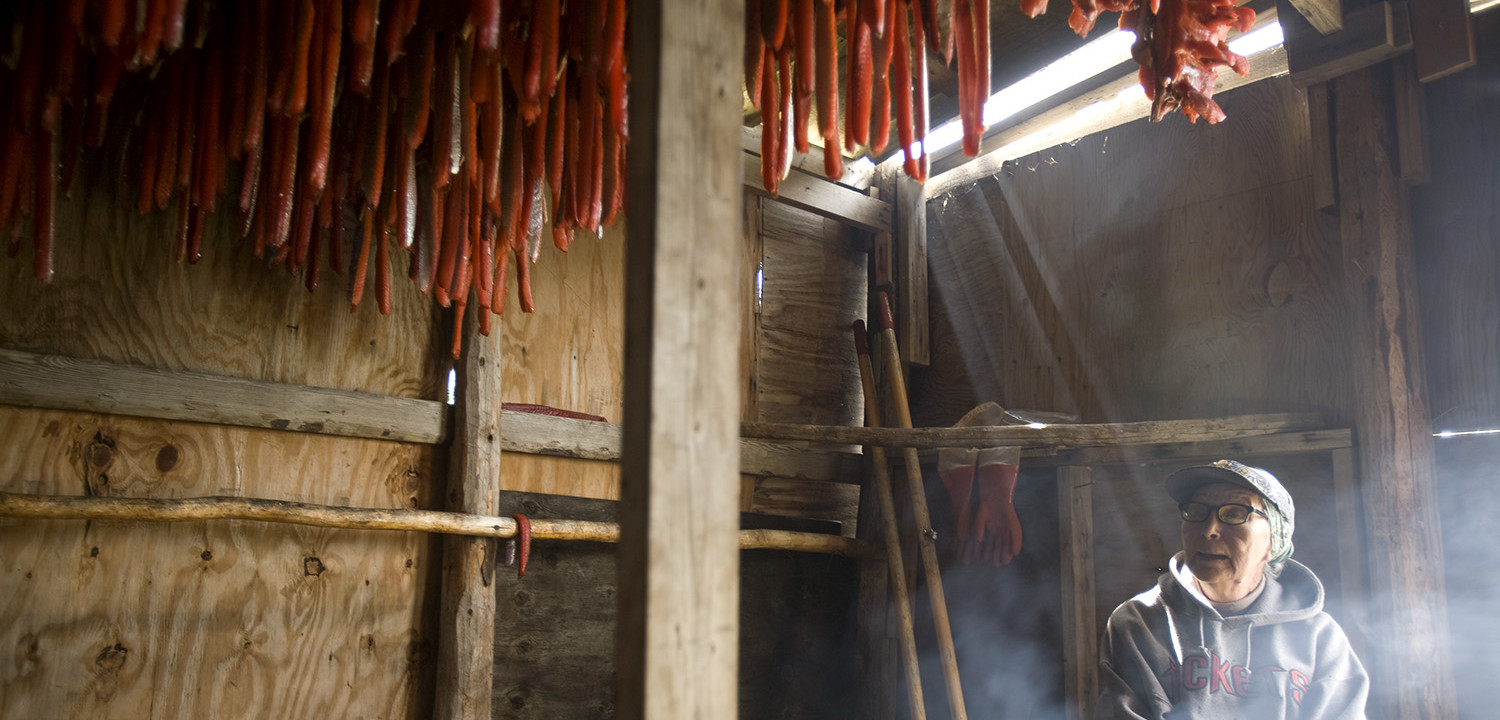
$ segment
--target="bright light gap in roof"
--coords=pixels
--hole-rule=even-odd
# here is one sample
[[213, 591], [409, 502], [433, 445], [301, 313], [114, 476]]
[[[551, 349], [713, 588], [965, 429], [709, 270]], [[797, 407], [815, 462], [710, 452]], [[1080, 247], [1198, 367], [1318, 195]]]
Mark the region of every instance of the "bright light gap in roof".
[[[1015, 83], [997, 92], [985, 103], [984, 120], [986, 126], [992, 126], [1040, 102], [1130, 59], [1130, 48], [1136, 38], [1133, 32], [1112, 30], [1097, 39]], [[1283, 35], [1280, 23], [1273, 22], [1234, 39], [1228, 45], [1233, 52], [1248, 57], [1282, 44]], [[927, 139], [928, 153], [936, 153], [958, 142], [962, 136], [961, 122], [956, 119], [930, 132]], [[1119, 93], [1120, 100], [1140, 93], [1139, 85], [1132, 85]], [[921, 151], [919, 142], [913, 151]]]
[[1500, 429], [1484, 429], [1482, 430], [1454, 431], [1450, 430], [1444, 430], [1433, 434], [1434, 437], [1441, 438], [1448, 438], [1464, 436], [1491, 435], [1495, 435], [1500, 434]]

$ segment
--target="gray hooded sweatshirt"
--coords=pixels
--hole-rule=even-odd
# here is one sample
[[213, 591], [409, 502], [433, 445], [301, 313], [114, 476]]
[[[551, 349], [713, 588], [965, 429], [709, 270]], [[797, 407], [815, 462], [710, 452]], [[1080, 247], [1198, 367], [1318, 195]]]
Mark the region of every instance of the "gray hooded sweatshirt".
[[1261, 594], [1241, 612], [1227, 616], [1220, 613], [1197, 588], [1180, 552], [1153, 588], [1116, 607], [1109, 619], [1101, 651], [1097, 719], [1306, 720], [1364, 720], [1369, 678], [1339, 625], [1323, 610], [1324, 590], [1311, 570], [1289, 559], [1278, 579], [1267, 573]]

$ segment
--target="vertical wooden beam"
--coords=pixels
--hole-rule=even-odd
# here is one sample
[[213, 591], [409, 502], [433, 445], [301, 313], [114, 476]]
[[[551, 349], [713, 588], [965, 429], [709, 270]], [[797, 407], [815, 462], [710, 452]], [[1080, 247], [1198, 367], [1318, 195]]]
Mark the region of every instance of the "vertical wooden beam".
[[898, 338], [903, 352], [902, 360], [909, 365], [924, 366], [930, 365], [929, 298], [927, 263], [927, 222], [924, 186], [902, 173], [896, 173], [894, 181], [895, 191], [892, 197], [896, 258], [896, 282]]
[[735, 0], [643, 0], [633, 5], [630, 22], [631, 138], [628, 161], [626, 318], [619, 603], [617, 642], [617, 714], [623, 720], [676, 720], [735, 717], [737, 710], [739, 565], [738, 534], [739, 329], [740, 323], [737, 230], [741, 224], [740, 110], [744, 4]]
[[1339, 610], [1339, 618], [1356, 652], [1364, 657], [1367, 648], [1364, 607], [1368, 591], [1364, 549], [1365, 541], [1361, 524], [1362, 506], [1355, 468], [1354, 454], [1352, 448], [1341, 448], [1331, 451], [1337, 525], [1341, 606]]
[[1306, 87], [1310, 131], [1310, 161], [1312, 173], [1314, 207], [1320, 211], [1335, 208], [1337, 201], [1337, 189], [1336, 166], [1333, 148], [1331, 121], [1327, 83], [1316, 83]]
[[1095, 600], [1091, 469], [1085, 466], [1064, 466], [1057, 469], [1057, 479], [1062, 587], [1062, 616], [1064, 651], [1065, 695], [1068, 720], [1086, 720], [1092, 717], [1098, 691], [1098, 632], [1095, 619]]
[[1372, 698], [1388, 718], [1456, 718], [1455, 690], [1448, 650], [1448, 625], [1438, 505], [1433, 484], [1433, 447], [1423, 382], [1422, 340], [1417, 303], [1408, 200], [1395, 166], [1396, 145], [1388, 115], [1393, 98], [1388, 70], [1370, 67], [1338, 78], [1333, 85], [1344, 280], [1352, 331], [1350, 367], [1360, 390], [1355, 411], [1358, 461], [1369, 546], [1370, 583], [1373, 593], [1368, 626], [1380, 629], [1381, 642], [1367, 659], [1372, 670]]
[[[494, 538], [447, 536], [443, 541], [441, 611], [434, 718], [445, 720], [488, 720], [491, 716], [496, 596], [493, 580], [497, 542]], [[498, 327], [487, 337], [478, 334], [475, 308], [467, 309], [463, 354], [456, 368], [454, 427], [446, 503], [449, 510], [493, 516], [497, 509], [501, 445], [501, 368], [500, 331]]]
[[1430, 172], [1427, 153], [1425, 98], [1424, 86], [1417, 80], [1414, 60], [1410, 54], [1396, 57], [1391, 62], [1393, 80], [1395, 113], [1395, 130], [1398, 153], [1400, 178], [1409, 185], [1420, 185], [1430, 181]]

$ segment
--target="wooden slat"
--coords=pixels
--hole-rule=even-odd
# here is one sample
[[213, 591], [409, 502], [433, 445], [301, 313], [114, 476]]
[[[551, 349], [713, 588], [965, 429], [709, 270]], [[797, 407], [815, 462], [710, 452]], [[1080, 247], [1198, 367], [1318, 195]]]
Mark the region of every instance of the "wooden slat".
[[1427, 145], [1425, 92], [1416, 75], [1415, 62], [1410, 53], [1396, 58], [1391, 63], [1394, 94], [1394, 106], [1396, 142], [1398, 150], [1398, 165], [1401, 178], [1407, 185], [1419, 185], [1427, 183], [1431, 178]]
[[[830, 180], [844, 186], [858, 190], [868, 189], [871, 185], [875, 169], [871, 164], [854, 162], [852, 158], [845, 157], [842, 165], [843, 175], [836, 180]], [[791, 166], [815, 177], [824, 178], [824, 149], [816, 145], [811, 145], [808, 153], [797, 152], [793, 147]], [[758, 158], [761, 146], [761, 138], [762, 124], [742, 127], [741, 147], [744, 152], [754, 155]], [[761, 187], [762, 180], [758, 174], [754, 179], [746, 177], [745, 182], [756, 187]]]
[[[434, 717], [443, 720], [489, 720], [492, 713], [495, 593], [491, 578], [498, 547], [494, 538], [448, 537], [444, 543], [438, 647], [438, 667]], [[490, 516], [497, 512], [501, 454], [501, 333], [479, 334], [476, 314], [487, 309], [470, 307], [464, 325], [463, 354], [457, 366], [455, 419], [445, 505], [453, 512]]]
[[447, 436], [447, 408], [438, 402], [324, 388], [303, 387], [193, 372], [177, 372], [0, 349], [0, 404], [72, 410], [423, 443], [439, 443]]
[[739, 243], [722, 241], [736, 236], [742, 220], [739, 132], [744, 4], [733, 0], [648, 0], [632, 6], [629, 58], [632, 76], [628, 170], [625, 380], [619, 562], [616, 716], [625, 720], [679, 720], [734, 717], [738, 706], [739, 559], [736, 536], [739, 522], [739, 477], [735, 454], [739, 416]]
[[1094, 554], [1092, 486], [1091, 472], [1088, 467], [1066, 466], [1058, 468], [1057, 479], [1062, 597], [1062, 629], [1067, 719], [1086, 720], [1093, 717], [1093, 708], [1098, 691], [1098, 630], [1095, 626]]
[[1470, 0], [1409, 0], [1409, 8], [1416, 76], [1422, 82], [1429, 82], [1475, 65], [1477, 60], [1470, 10]]
[[1364, 603], [1360, 600], [1367, 597], [1368, 588], [1364, 549], [1366, 545], [1361, 520], [1361, 506], [1359, 485], [1354, 466], [1354, 452], [1352, 448], [1339, 448], [1331, 452], [1335, 501], [1336, 505], [1340, 590], [1343, 601], [1339, 616], [1344, 619], [1343, 625], [1357, 653], [1363, 656], [1366, 649], [1366, 636]]
[[1344, 26], [1341, 0], [1289, 0], [1303, 18], [1322, 35], [1327, 35], [1341, 30]]
[[1314, 206], [1320, 210], [1333, 208], [1337, 201], [1336, 171], [1331, 130], [1331, 119], [1329, 108], [1328, 87], [1326, 83], [1315, 83], [1306, 87], [1310, 136], [1309, 154], [1312, 173]]
[[1278, 0], [1279, 14], [1288, 56], [1288, 67], [1295, 84], [1302, 86], [1325, 81], [1388, 59], [1411, 47], [1411, 28], [1405, 12], [1394, 8], [1390, 2], [1377, 2], [1347, 13], [1344, 18], [1344, 26], [1340, 31], [1324, 36], [1291, 7], [1291, 0]]
[[896, 318], [903, 363], [925, 367], [930, 363], [929, 300], [927, 248], [927, 217], [924, 187], [903, 173], [895, 173], [894, 184], [895, 231], [894, 235], [896, 278]]
[[1455, 685], [1447, 648], [1449, 631], [1438, 504], [1433, 479], [1433, 446], [1424, 386], [1412, 379], [1424, 377], [1422, 335], [1417, 304], [1411, 221], [1404, 190], [1394, 166], [1395, 144], [1388, 117], [1392, 97], [1388, 72], [1370, 68], [1337, 79], [1334, 87], [1344, 281], [1351, 337], [1349, 372], [1360, 389], [1355, 406], [1358, 462], [1370, 561], [1370, 587], [1379, 589], [1371, 604], [1370, 628], [1380, 628], [1382, 652], [1370, 657], [1375, 704], [1389, 717], [1456, 717]]
[[1250, 415], [1226, 418], [1097, 424], [1049, 425], [1044, 427], [1008, 426], [930, 428], [846, 427], [759, 423], [743, 423], [742, 433], [745, 437], [819, 442], [836, 444], [923, 448], [1012, 446], [1035, 447], [1043, 446], [1076, 447], [1122, 444], [1146, 444], [1176, 441], [1205, 441], [1317, 428], [1323, 421], [1317, 413]]
[[[891, 212], [888, 204], [872, 198], [859, 191], [831, 182], [819, 176], [794, 169], [779, 184], [777, 200], [787, 204], [860, 229], [873, 232], [891, 230]], [[759, 155], [742, 153], [742, 180], [744, 189], [757, 195], [770, 196], [762, 185]]]
[[[0, 404], [203, 422], [216, 424], [435, 444], [447, 435], [448, 409], [444, 403], [322, 388], [312, 388], [186, 372], [172, 372], [57, 356], [46, 356], [0, 349]], [[502, 412], [504, 429], [499, 448], [504, 452], [617, 462], [621, 455], [620, 425], [507, 410]], [[850, 483], [859, 482], [861, 456], [852, 452], [792, 448], [753, 440], [741, 441], [741, 472], [751, 475]]]
[[1130, 464], [1169, 461], [1206, 460], [1228, 457], [1243, 457], [1321, 452], [1352, 447], [1352, 433], [1347, 428], [1289, 433], [1280, 433], [1202, 442], [1180, 442], [1083, 448], [1053, 452], [1048, 449], [1039, 449], [1036, 454], [1024, 455], [1027, 467]]

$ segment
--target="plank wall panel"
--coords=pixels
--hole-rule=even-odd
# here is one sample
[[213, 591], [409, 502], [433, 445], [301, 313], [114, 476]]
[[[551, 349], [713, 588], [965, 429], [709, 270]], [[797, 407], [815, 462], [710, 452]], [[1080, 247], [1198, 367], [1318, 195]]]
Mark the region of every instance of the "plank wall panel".
[[[512, 270], [505, 310], [493, 327], [502, 334], [505, 366], [502, 381], [503, 401], [539, 404], [602, 416], [614, 424], [622, 421], [623, 375], [624, 273], [625, 240], [623, 222], [606, 229], [602, 239], [581, 231], [566, 254], [545, 242], [531, 279], [536, 312], [531, 314], [520, 312], [517, 284]], [[507, 453], [501, 458], [501, 489], [616, 500], [619, 495], [619, 466], [615, 464]], [[543, 228], [543, 238], [550, 238], [550, 228]]]
[[866, 305], [866, 254], [850, 246], [841, 227], [812, 214], [775, 203], [762, 203], [762, 233], [764, 273], [759, 363], [759, 421], [841, 425], [862, 425], [861, 387], [850, 324], [863, 316]]
[[[403, 717], [424, 715], [431, 703], [431, 622], [436, 602], [433, 546], [425, 535], [321, 530], [238, 522], [155, 524], [8, 520], [0, 524], [0, 603], [7, 618], [0, 646], [18, 649], [0, 669], [0, 717]], [[309, 294], [296, 278], [256, 260], [226, 213], [206, 227], [203, 259], [194, 266], [173, 261], [173, 210], [142, 216], [119, 207], [96, 167], [76, 197], [59, 204], [56, 280], [42, 287], [29, 275], [29, 261], [0, 261], [0, 303], [13, 310], [0, 316], [0, 347], [148, 366], [417, 398], [436, 398], [445, 361], [438, 345], [440, 312], [405, 279], [405, 258], [395, 253], [392, 316], [380, 317], [371, 285], [358, 312], [350, 313], [342, 279], [323, 265], [322, 288]], [[432, 507], [444, 466], [428, 446], [8, 407], [0, 410], [0, 487], [17, 492], [163, 497], [238, 495], [338, 505]]]
[[937, 233], [933, 243], [934, 343], [946, 346], [931, 370], [914, 372], [914, 399], [929, 424], [949, 425], [975, 403], [992, 399], [1013, 407], [1076, 413], [1099, 422], [1216, 416], [1269, 411], [1316, 410], [1335, 418], [1345, 414], [1353, 396], [1339, 376], [1339, 302], [1334, 228], [1304, 201], [1310, 189], [1304, 97], [1284, 78], [1228, 92], [1220, 98], [1230, 119], [1216, 126], [1192, 125], [1175, 116], [1156, 124], [1138, 122], [1025, 158], [996, 177], [929, 203]]
[[[422, 533], [339, 530], [242, 521], [148, 522], [0, 520], [0, 646], [14, 650], [0, 666], [0, 717], [420, 717], [430, 695], [432, 646], [424, 615], [437, 596], [425, 592], [436, 557], [428, 537]], [[0, 454], [0, 491], [49, 494], [144, 497], [257, 496], [341, 505], [389, 508], [430, 506], [435, 462], [430, 446], [88, 414], [0, 407], [0, 433], [8, 448]]]
[[1500, 14], [1489, 12], [1473, 17], [1479, 66], [1425, 85], [1428, 107], [1431, 184], [1411, 189], [1414, 241], [1417, 256], [1418, 288], [1424, 330], [1430, 410], [1436, 429], [1474, 429], [1500, 426], [1500, 312], [1500, 281], [1500, 219], [1493, 210], [1500, 204], [1500, 177], [1495, 170], [1500, 161], [1500, 139], [1494, 131], [1500, 100], [1493, 89], [1500, 80]]
[[345, 279], [323, 264], [318, 291], [310, 293], [284, 270], [272, 270], [253, 257], [249, 241], [238, 237], [238, 220], [226, 212], [210, 218], [205, 233], [203, 257], [197, 265], [179, 264], [173, 258], [175, 208], [143, 216], [122, 207], [97, 183], [58, 205], [55, 281], [42, 287], [31, 274], [29, 241], [20, 258], [0, 261], [0, 306], [25, 310], [0, 316], [0, 347], [66, 355], [173, 370], [188, 370], [278, 382], [353, 390], [433, 400], [438, 394], [438, 366], [445, 362], [438, 346], [437, 304], [423, 297], [406, 277], [405, 253], [392, 252], [393, 316], [381, 317], [375, 301], [373, 268], [362, 305], [352, 314], [345, 293]]
[[[758, 330], [751, 401], [744, 408], [747, 417], [764, 422], [840, 425], [863, 425], [862, 391], [851, 329], [852, 321], [864, 317], [867, 297], [866, 252], [852, 245], [843, 227], [812, 214], [770, 200], [747, 205], [747, 215], [758, 205], [761, 213], [746, 222], [758, 231], [763, 278], [756, 326], [746, 330]], [[744, 510], [761, 513], [838, 520], [848, 535], [853, 533], [859, 500], [856, 486], [823, 487], [781, 478], [746, 479]]]

